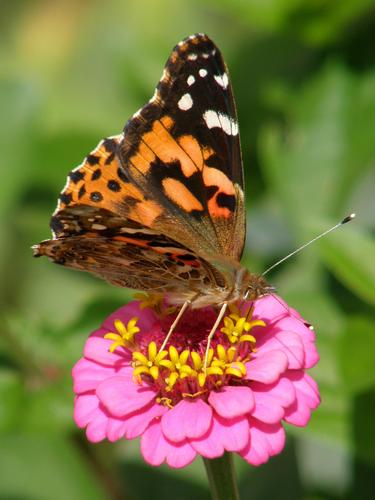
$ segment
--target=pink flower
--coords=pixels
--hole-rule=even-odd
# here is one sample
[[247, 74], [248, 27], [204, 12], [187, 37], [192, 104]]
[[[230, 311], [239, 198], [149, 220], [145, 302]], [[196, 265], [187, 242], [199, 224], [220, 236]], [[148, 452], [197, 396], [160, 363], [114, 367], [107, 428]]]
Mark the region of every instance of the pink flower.
[[103, 440], [116, 441], [122, 438], [131, 439], [141, 436], [141, 454], [149, 464], [157, 466], [165, 462], [172, 467], [183, 467], [193, 461], [197, 454], [207, 458], [219, 457], [226, 451], [238, 453], [251, 464], [260, 465], [283, 450], [285, 439], [284, 422], [298, 426], [306, 426], [313, 410], [320, 404], [318, 385], [305, 371], [317, 363], [318, 357], [315, 347], [315, 334], [297, 313], [278, 298], [270, 295], [257, 300], [254, 304], [246, 303], [226, 317], [214, 337], [206, 368], [204, 361], [208, 333], [214, 322], [217, 314], [213, 308], [187, 311], [172, 336], [166, 350], [158, 352], [175, 314], [160, 301], [134, 301], [121, 308], [107, 318], [99, 329], [93, 332], [86, 343], [83, 356], [73, 368], [74, 390], [76, 395], [74, 417], [78, 426], [86, 429], [87, 438], [93, 443]]

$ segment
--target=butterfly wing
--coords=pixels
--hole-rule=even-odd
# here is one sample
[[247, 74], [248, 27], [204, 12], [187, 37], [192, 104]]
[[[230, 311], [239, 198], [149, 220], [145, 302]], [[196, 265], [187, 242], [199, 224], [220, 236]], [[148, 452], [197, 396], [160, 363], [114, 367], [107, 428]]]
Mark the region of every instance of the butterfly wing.
[[[124, 134], [103, 140], [93, 153], [89, 154], [83, 164], [69, 174], [68, 182], [61, 196], [56, 216], [60, 208], [80, 203], [108, 209], [116, 214], [138, 222], [183, 244], [197, 253], [206, 257], [223, 255], [238, 262], [242, 253], [245, 234], [245, 220], [243, 194], [243, 174], [236, 112], [228, 73], [219, 50], [207, 36], [198, 34], [190, 37], [176, 46], [167, 62], [163, 75], [150, 102], [134, 115], [126, 125]], [[58, 217], [52, 220], [53, 230], [58, 224]]]
[[131, 118], [125, 127], [123, 138], [120, 142], [118, 153], [122, 168], [127, 178], [143, 192], [148, 194], [163, 209], [151, 226], [163, 232], [167, 230], [170, 237], [189, 246], [200, 255], [225, 255], [239, 262], [243, 250], [245, 231], [245, 221], [243, 191], [243, 173], [236, 110], [227, 69], [218, 48], [206, 35], [196, 34], [179, 43], [173, 51], [166, 64], [162, 77], [151, 100]]
[[[87, 271], [117, 286], [157, 293], [168, 293], [171, 302], [178, 304], [201, 294], [204, 300], [198, 300], [197, 304], [204, 305], [220, 301], [222, 297], [217, 293], [220, 289], [225, 293], [227, 283], [224, 275], [208, 262], [194, 254], [183, 246], [136, 223], [113, 216], [105, 210], [99, 210], [83, 204], [73, 208], [62, 210], [59, 214], [59, 220], [72, 231], [69, 236], [47, 240], [34, 247], [35, 256], [46, 256], [56, 263], [78, 270]], [[80, 228], [77, 232], [77, 220]]]
[[[231, 289], [243, 245], [244, 231], [242, 166], [234, 103], [225, 67], [218, 50], [205, 35], [196, 35], [179, 44], [172, 53], [153, 99], [128, 122], [124, 134], [104, 139], [86, 158], [82, 164], [70, 173], [50, 223], [54, 238], [35, 247], [35, 256], [46, 255], [56, 262], [93, 273], [112, 283], [133, 288], [163, 291], [183, 297], [199, 289], [201, 295], [212, 295], [211, 302], [218, 303], [217, 291]], [[196, 99], [196, 107], [187, 109], [186, 85], [191, 89], [190, 99]]]

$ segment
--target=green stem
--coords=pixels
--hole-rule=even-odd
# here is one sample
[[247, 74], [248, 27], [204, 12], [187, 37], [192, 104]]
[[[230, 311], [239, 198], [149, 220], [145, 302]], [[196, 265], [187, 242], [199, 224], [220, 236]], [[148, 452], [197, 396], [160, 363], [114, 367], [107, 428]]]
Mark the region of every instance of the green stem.
[[232, 455], [231, 453], [225, 453], [223, 456], [215, 459], [209, 459], [203, 458], [210, 486], [211, 494], [213, 500], [239, 500], [238, 488], [237, 487], [234, 469]]

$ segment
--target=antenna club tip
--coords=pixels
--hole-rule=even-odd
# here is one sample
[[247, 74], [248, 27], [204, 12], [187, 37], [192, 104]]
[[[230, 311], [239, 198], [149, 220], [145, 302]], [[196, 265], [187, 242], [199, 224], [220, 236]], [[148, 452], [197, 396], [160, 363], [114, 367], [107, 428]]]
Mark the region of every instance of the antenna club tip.
[[356, 214], [355, 213], [351, 213], [351, 214], [344, 218], [341, 222], [341, 224], [344, 224], [349, 222], [353, 220], [356, 216]]

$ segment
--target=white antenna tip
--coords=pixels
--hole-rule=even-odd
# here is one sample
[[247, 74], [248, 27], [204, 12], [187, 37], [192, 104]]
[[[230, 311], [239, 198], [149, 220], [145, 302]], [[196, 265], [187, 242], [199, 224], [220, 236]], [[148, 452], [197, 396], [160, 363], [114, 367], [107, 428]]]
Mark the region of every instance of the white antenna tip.
[[262, 275], [263, 276], [283, 262], [299, 252], [310, 245], [314, 242], [325, 236], [338, 228], [342, 225], [347, 223], [351, 221], [356, 217], [356, 213], [352, 213], [347, 216], [335, 225], [329, 229], [323, 232], [308, 242], [298, 248], [283, 258], [278, 261], [270, 267], [263, 272]]
[[356, 216], [356, 214], [355, 213], [351, 213], [351, 214], [344, 218], [341, 222], [341, 224], [344, 224], [349, 222], [353, 220]]

